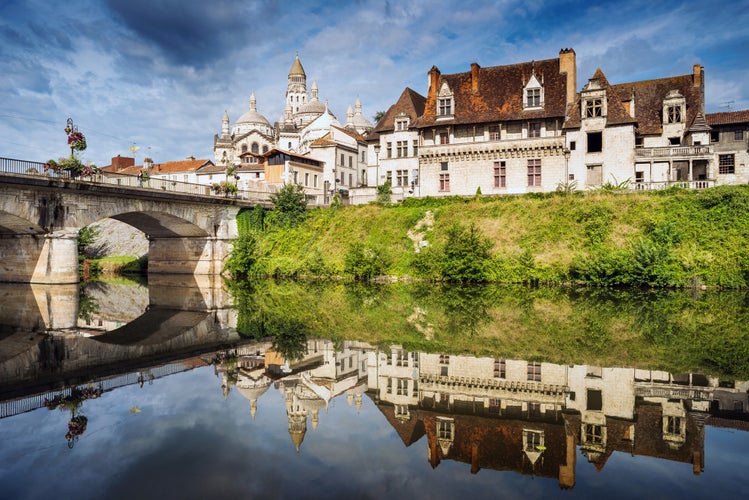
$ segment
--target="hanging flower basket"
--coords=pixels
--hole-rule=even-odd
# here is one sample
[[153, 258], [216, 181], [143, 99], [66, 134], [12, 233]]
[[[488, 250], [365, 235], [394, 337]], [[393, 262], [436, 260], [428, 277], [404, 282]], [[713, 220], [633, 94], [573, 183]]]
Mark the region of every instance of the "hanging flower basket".
[[68, 136], [68, 145], [71, 149], [79, 151], [85, 150], [87, 146], [85, 137], [83, 133], [78, 131], [72, 131]]

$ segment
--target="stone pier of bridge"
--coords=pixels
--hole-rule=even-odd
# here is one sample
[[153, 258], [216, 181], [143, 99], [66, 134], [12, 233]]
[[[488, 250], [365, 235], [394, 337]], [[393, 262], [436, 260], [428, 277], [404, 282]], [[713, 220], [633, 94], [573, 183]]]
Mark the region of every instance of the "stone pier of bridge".
[[77, 239], [79, 231], [90, 224], [105, 218], [116, 219], [143, 231], [149, 240], [148, 274], [178, 274], [211, 275], [220, 274], [237, 235], [236, 216], [243, 204], [240, 200], [68, 181], [44, 177], [16, 176], [0, 175], [0, 282], [63, 284], [79, 282]]

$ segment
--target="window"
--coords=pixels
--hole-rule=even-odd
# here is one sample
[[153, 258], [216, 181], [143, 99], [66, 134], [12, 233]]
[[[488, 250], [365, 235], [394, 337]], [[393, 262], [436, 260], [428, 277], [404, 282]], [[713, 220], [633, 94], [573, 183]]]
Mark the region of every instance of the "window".
[[318, 178], [317, 174], [315, 174], [313, 180], [313, 187], [318, 187]]
[[449, 173], [445, 173], [447, 174], [440, 174], [439, 181], [439, 191], [450, 191], [450, 180]]
[[635, 140], [635, 147], [638, 148], [642, 148], [643, 146], [643, 138], [641, 137], [636, 137]]
[[268, 146], [266, 145], [264, 145], [262, 149], [263, 153], [267, 153], [268, 151]]
[[438, 439], [453, 440], [453, 423], [452, 419], [446, 419], [438, 417], [437, 420], [437, 435]]
[[644, 172], [642, 171], [636, 171], [635, 174], [635, 183], [643, 183], [644, 181]]
[[735, 174], [735, 158], [734, 154], [719, 154], [719, 174]]
[[345, 155], [342, 153], [340, 156], [340, 166], [345, 166]]
[[587, 410], [594, 411], [602, 411], [602, 390], [587, 389]]
[[305, 173], [305, 186], [309, 186], [309, 173]]
[[349, 168], [352, 168], [353, 164], [353, 157], [351, 156], [349, 156], [348, 160], [348, 164]]
[[439, 363], [442, 364], [449, 364], [449, 362], [450, 356], [445, 354], [440, 354]]
[[541, 382], [541, 363], [529, 362], [527, 366], [527, 380], [532, 381]]
[[670, 137], [669, 140], [669, 145], [673, 145], [677, 146], [680, 145], [680, 141], [681, 142], [679, 137]]
[[399, 158], [407, 156], [408, 151], [407, 145], [407, 141], [397, 141], [396, 146], [396, 156]]
[[386, 393], [388, 394], [392, 394], [392, 378], [388, 378], [387, 381]]
[[387, 154], [387, 158], [392, 158], [392, 144], [391, 142], [387, 142], [386, 144]]
[[246, 153], [248, 149], [246, 144], [243, 144], [241, 150], [242, 153]]
[[587, 424], [583, 424], [583, 435], [584, 443], [588, 444], [592, 444], [599, 445], [603, 444], [603, 429], [601, 425]]
[[388, 171], [387, 174], [386, 178], [386, 182], [389, 182], [392, 186], [392, 171]]
[[529, 452], [534, 452], [538, 451], [540, 447], [542, 447], [544, 443], [542, 431], [527, 430], [523, 430], [524, 451]]
[[499, 162], [494, 162], [494, 187], [502, 188], [506, 187], [506, 163], [503, 161]]
[[439, 136], [440, 144], [449, 144], [449, 133], [447, 132], [440, 132]]
[[363, 164], [366, 160], [365, 159], [365, 153], [367, 152], [363, 151], [361, 153], [361, 161]]
[[440, 167], [441, 171], [447, 171], [448, 169], [448, 162], [441, 162]]
[[502, 379], [506, 378], [506, 363], [505, 359], [495, 358], [494, 363], [494, 377], [497, 378], [502, 378]]
[[572, 151], [576, 150], [576, 141], [570, 141], [570, 143], [569, 147], [570, 151]]
[[585, 102], [585, 118], [602, 117], [602, 99], [598, 98], [590, 99]]
[[408, 383], [407, 385], [408, 380], [406, 379], [399, 379], [401, 378], [397, 379], [397, 395], [408, 395]]
[[407, 130], [408, 126], [408, 119], [397, 119], [395, 123], [395, 128], [398, 132], [399, 131]]
[[531, 138], [536, 138], [541, 136], [541, 124], [538, 122], [531, 122], [528, 126], [528, 137]]
[[495, 125], [496, 126], [489, 126], [489, 140], [492, 141], [496, 141], [500, 140], [500, 127]]
[[534, 89], [527, 89], [526, 91], [527, 99], [526, 103], [526, 107], [537, 107], [541, 106], [541, 88], [536, 88]]
[[739, 141], [743, 140], [743, 130], [738, 130], [734, 131], [734, 140]]
[[290, 142], [288, 142], [288, 148], [290, 151], [292, 147], [292, 143]]
[[353, 174], [349, 174], [348, 179], [349, 186], [352, 186], [353, 188]]
[[541, 186], [541, 159], [529, 159], [527, 163], [528, 186]]
[[719, 142], [720, 138], [720, 134], [719, 131], [716, 131], [714, 130], [710, 132], [710, 142]]
[[418, 156], [418, 140], [414, 140], [413, 143], [412, 148], [413, 146], [413, 156]]
[[667, 106], [667, 123], [682, 123], [681, 108], [680, 104], [675, 106]]
[[408, 171], [406, 170], [397, 170], [396, 173], [396, 185], [399, 186], [407, 186], [408, 184]]
[[251, 146], [251, 151], [256, 154], [259, 153], [259, 144], [255, 142], [253, 142]]
[[449, 98], [439, 98], [438, 103], [438, 116], [448, 116], [452, 115], [452, 98], [448, 97]]
[[602, 132], [592, 132], [587, 134], [587, 152], [591, 153], [596, 152], [602, 152]]
[[666, 424], [666, 433], [673, 435], [682, 435], [682, 418], [677, 416], [668, 416]]

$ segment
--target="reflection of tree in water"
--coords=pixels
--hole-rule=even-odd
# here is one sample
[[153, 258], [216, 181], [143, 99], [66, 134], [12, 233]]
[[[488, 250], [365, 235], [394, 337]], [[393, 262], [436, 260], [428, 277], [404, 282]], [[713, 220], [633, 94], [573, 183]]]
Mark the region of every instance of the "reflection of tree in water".
[[273, 340], [273, 350], [279, 353], [287, 360], [292, 361], [301, 359], [306, 352], [307, 347], [308, 327], [296, 319], [290, 318], [275, 317], [267, 325], [266, 330]]
[[66, 434], [66, 438], [69, 448], [72, 448], [79, 438], [86, 430], [88, 420], [86, 416], [81, 413], [81, 406], [85, 400], [98, 398], [104, 391], [99, 387], [90, 386], [82, 388], [74, 388], [69, 395], [59, 394], [51, 399], [45, 399], [44, 404], [49, 410], [59, 409], [64, 412], [71, 411], [71, 418], [68, 424], [68, 430]]
[[348, 305], [353, 308], [361, 308], [372, 307], [387, 302], [391, 296], [391, 286], [380, 284], [364, 282], [353, 282], [345, 284], [345, 295]]
[[99, 314], [99, 305], [97, 301], [86, 293], [87, 290], [85, 286], [79, 286], [78, 309], [78, 318], [87, 323], [91, 322], [94, 314]]
[[451, 335], [466, 335], [473, 336], [484, 326], [491, 322], [491, 317], [488, 312], [492, 306], [495, 298], [493, 293], [496, 289], [495, 287], [479, 285], [458, 285], [453, 284], [439, 287], [436, 291], [439, 302], [442, 306], [446, 317], [445, 332]]

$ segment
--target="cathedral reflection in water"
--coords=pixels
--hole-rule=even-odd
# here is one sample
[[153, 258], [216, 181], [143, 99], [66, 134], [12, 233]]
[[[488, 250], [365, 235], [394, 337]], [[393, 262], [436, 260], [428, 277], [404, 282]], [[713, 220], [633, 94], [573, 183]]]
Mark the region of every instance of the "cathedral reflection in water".
[[749, 430], [748, 382], [725, 381], [694, 374], [675, 375], [659, 371], [579, 365], [565, 365], [521, 360], [407, 351], [396, 345], [385, 351], [359, 342], [345, 342], [336, 350], [331, 340], [309, 340], [302, 358], [292, 362], [272, 350], [270, 342], [238, 348], [230, 360], [215, 364], [226, 395], [233, 385], [249, 402], [253, 419], [260, 399], [272, 384], [285, 398], [290, 438], [299, 451], [309, 424], [315, 430], [320, 424], [320, 411], [326, 411], [334, 398], [343, 397], [359, 410], [365, 393], [393, 427], [405, 446], [412, 446], [426, 436], [427, 460], [435, 468], [445, 459], [469, 464], [472, 474], [482, 469], [507, 470], [557, 479], [562, 489], [575, 486], [577, 446], [590, 463], [600, 470], [615, 451], [690, 464], [695, 475], [705, 469], [705, 425]]

